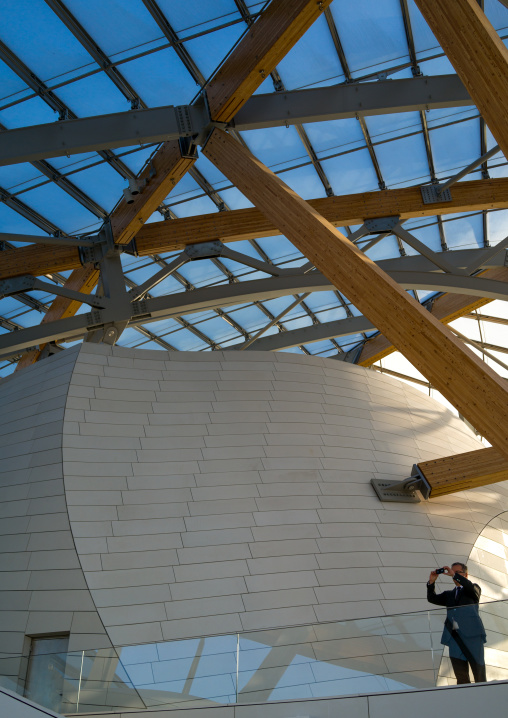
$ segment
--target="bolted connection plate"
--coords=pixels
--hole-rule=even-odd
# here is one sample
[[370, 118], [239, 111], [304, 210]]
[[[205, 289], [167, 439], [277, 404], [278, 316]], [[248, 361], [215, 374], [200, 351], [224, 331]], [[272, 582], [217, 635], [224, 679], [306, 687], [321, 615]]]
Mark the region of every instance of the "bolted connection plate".
[[453, 200], [449, 188], [439, 193], [440, 185], [435, 184], [433, 185], [425, 185], [421, 187], [421, 191], [423, 203], [427, 204], [449, 202]]
[[417, 503], [422, 502], [417, 491], [397, 489], [390, 491], [390, 487], [395, 486], [400, 486], [400, 480], [395, 480], [391, 481], [382, 479], [371, 479], [371, 483], [378, 497], [381, 501], [385, 501], [409, 503]]

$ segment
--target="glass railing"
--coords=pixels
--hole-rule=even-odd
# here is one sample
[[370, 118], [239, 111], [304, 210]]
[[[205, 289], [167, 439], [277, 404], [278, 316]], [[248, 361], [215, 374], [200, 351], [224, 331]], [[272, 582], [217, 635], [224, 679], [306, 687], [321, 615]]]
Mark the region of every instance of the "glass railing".
[[[441, 644], [446, 609], [414, 613], [248, 632], [123, 647], [37, 656], [38, 665], [30, 665], [30, 680], [23, 690], [28, 698], [59, 712], [69, 714], [127, 709], [197, 707], [211, 705], [327, 697], [418, 689], [455, 683], [449, 655], [450, 648]], [[480, 614], [486, 630], [485, 660], [487, 681], [508, 679], [508, 603], [503, 601], [480, 604]], [[452, 618], [464, 640], [475, 652], [481, 643], [471, 617], [474, 606], [454, 608]]]

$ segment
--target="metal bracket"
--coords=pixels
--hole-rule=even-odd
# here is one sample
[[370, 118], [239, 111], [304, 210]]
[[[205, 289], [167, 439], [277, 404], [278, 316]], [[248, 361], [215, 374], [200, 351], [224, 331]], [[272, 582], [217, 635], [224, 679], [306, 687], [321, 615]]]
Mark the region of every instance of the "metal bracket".
[[388, 217], [383, 217], [365, 220], [364, 223], [365, 227], [369, 230], [369, 234], [384, 233], [392, 231], [395, 226], [399, 223], [400, 217], [398, 216], [386, 216]]
[[29, 275], [25, 275], [0, 281], [0, 298], [6, 296], [28, 291], [34, 288], [36, 277]]
[[356, 364], [360, 357], [364, 347], [363, 343], [354, 347], [348, 351], [342, 354], [338, 354], [332, 358], [347, 363]]
[[441, 185], [437, 184], [425, 185], [420, 188], [421, 189], [422, 199], [424, 204], [428, 204], [448, 202], [452, 201], [451, 193], [449, 189], [445, 189], [441, 191]]
[[214, 241], [210, 242], [196, 244], [187, 246], [184, 252], [192, 262], [193, 260], [211, 258], [221, 256], [225, 246], [219, 241]]
[[139, 320], [143, 318], [150, 318], [151, 314], [147, 307], [146, 300], [140, 300], [132, 303], [132, 319]]
[[102, 313], [100, 310], [93, 310], [86, 314], [87, 328], [99, 326], [103, 324]]
[[189, 105], [180, 105], [174, 107], [178, 128], [179, 133], [183, 136], [191, 135], [196, 132], [193, 126], [192, 119], [189, 109]]
[[107, 250], [107, 246], [110, 242], [108, 240], [110, 233], [110, 226], [107, 222], [100, 231], [94, 238], [94, 242], [89, 246], [80, 246], [78, 249], [79, 257], [80, 261], [83, 266], [90, 263], [98, 264], [104, 256]]
[[197, 159], [198, 157], [197, 147], [192, 137], [186, 137], [181, 137], [178, 139], [180, 151], [182, 158], [191, 159]]
[[422, 500], [428, 500], [431, 492], [431, 487], [426, 480], [416, 464], [413, 467], [411, 476], [401, 481], [392, 481], [381, 479], [372, 479], [371, 483], [379, 499], [386, 502], [418, 503]]

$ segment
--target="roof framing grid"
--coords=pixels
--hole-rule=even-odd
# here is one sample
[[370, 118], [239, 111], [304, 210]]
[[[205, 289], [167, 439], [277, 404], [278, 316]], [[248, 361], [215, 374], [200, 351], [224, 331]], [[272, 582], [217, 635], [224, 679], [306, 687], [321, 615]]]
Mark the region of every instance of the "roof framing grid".
[[[253, 24], [244, 37], [216, 73], [207, 88], [207, 96], [212, 120], [229, 121], [262, 82], [266, 72], [270, 72], [331, 2], [327, 0], [317, 3], [313, 0], [272, 0], [266, 11]], [[139, 179], [147, 185], [144, 191], [134, 197], [134, 202], [127, 203], [124, 198], [114, 211], [111, 222], [114, 241], [118, 244], [127, 244], [195, 161], [195, 156], [183, 156], [181, 144], [177, 139], [163, 144], [142, 172]], [[50, 0], [55, 10], [97, 61], [104, 60], [100, 50], [93, 46], [93, 41], [77, 23], [59, 0]], [[130, 86], [125, 89], [125, 83], [116, 68], [112, 68], [111, 78], [116, 84], [120, 83], [126, 92], [131, 92]], [[83, 275], [79, 271], [72, 274], [70, 280], [75, 286]], [[150, 10], [156, 13], [158, 9], [153, 3]], [[83, 287], [91, 282], [89, 276]], [[64, 311], [70, 311], [70, 304]], [[98, 51], [100, 58], [95, 57]]]
[[[368, 219], [398, 216], [401, 221], [411, 218], [435, 216], [437, 210], [443, 214], [508, 208], [508, 177], [459, 183], [453, 187], [450, 202], [424, 204], [419, 186], [379, 192], [370, 192], [311, 200], [307, 203], [334, 226], [361, 224]], [[136, 234], [136, 250], [141, 257], [157, 253], [177, 251], [191, 244], [215, 241], [231, 242], [280, 235], [281, 230], [256, 207], [146, 224]], [[46, 246], [39, 245], [5, 250], [2, 256], [1, 279], [27, 274], [37, 275], [73, 269], [81, 265], [78, 249], [74, 246]]]

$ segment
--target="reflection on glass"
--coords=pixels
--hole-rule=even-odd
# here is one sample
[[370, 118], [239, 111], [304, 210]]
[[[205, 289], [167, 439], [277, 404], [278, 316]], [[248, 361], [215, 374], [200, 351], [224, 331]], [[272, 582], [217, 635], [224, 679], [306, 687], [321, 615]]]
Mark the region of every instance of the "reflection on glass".
[[59, 712], [61, 706], [64, 682], [66, 658], [69, 636], [51, 638], [32, 638], [25, 689], [25, 695], [31, 700]]
[[[126, 709], [196, 707], [222, 704], [262, 702], [407, 690], [455, 683], [446, 647], [440, 644], [446, 610], [440, 609], [424, 612], [200, 638], [82, 652], [48, 652], [52, 645], [48, 643], [32, 651], [26, 695], [43, 705], [68, 714]], [[508, 603], [499, 601], [480, 605], [480, 609], [487, 632], [486, 662], [488, 680], [508, 679]], [[471, 608], [467, 606], [455, 609], [459, 626], [461, 610]]]

